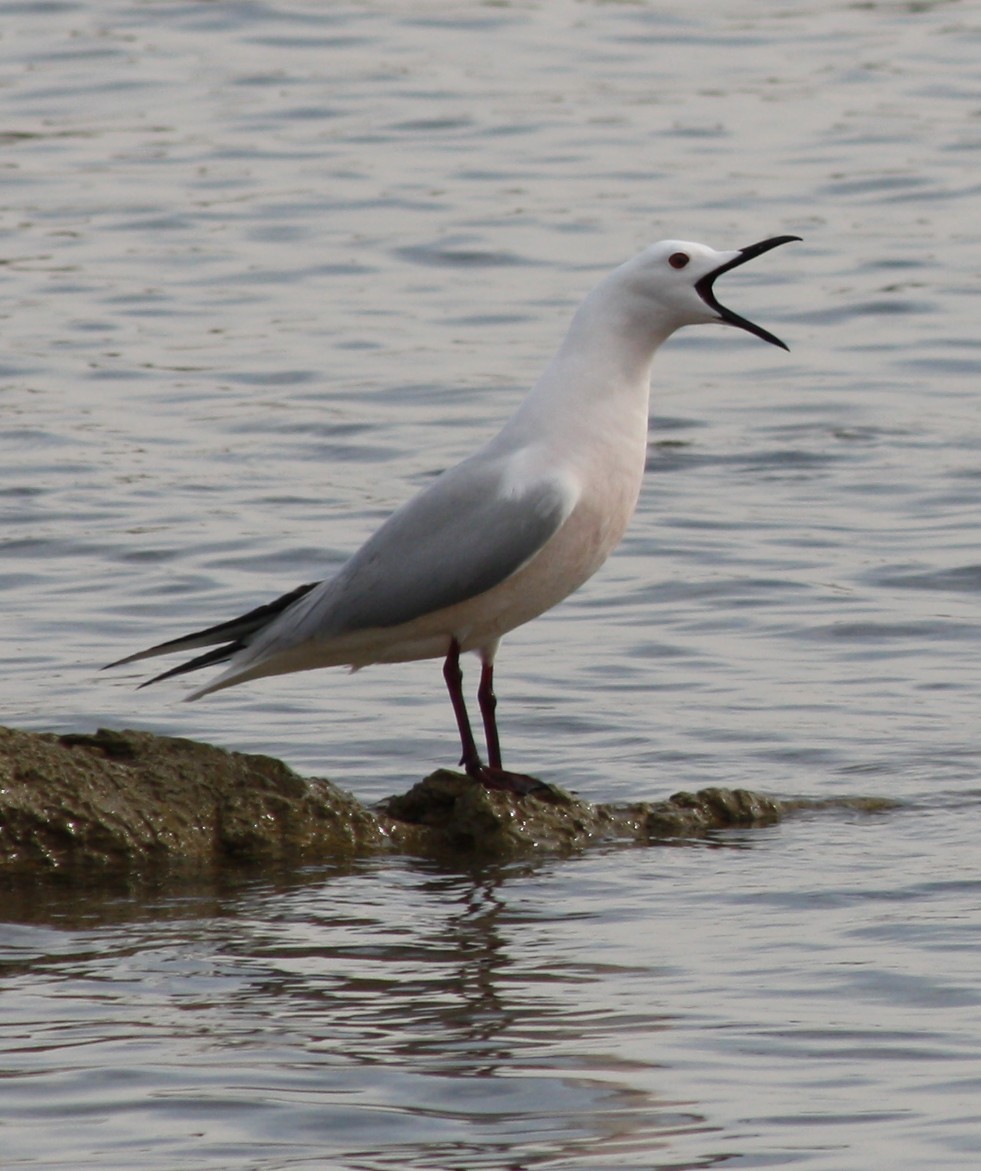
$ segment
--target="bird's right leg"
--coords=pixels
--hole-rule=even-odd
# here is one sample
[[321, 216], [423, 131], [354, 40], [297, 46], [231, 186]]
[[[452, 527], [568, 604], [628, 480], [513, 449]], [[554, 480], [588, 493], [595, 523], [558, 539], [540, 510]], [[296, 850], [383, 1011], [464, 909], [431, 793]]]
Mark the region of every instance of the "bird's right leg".
[[478, 691], [478, 700], [484, 726], [490, 768], [502, 769], [500, 741], [496, 720], [497, 701], [493, 685], [493, 661], [485, 659], [482, 664], [480, 683]]

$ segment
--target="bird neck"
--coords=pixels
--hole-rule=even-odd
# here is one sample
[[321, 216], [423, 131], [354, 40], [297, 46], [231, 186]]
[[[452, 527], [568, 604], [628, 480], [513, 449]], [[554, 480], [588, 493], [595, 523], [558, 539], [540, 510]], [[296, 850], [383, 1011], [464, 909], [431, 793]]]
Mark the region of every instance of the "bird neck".
[[632, 366], [595, 360], [595, 356], [561, 349], [496, 439], [507, 447], [525, 443], [544, 445], [561, 454], [563, 460], [575, 466], [589, 462], [598, 452], [614, 447], [632, 461], [628, 453], [636, 449], [642, 462], [646, 443], [649, 404], [651, 355]]
[[580, 430], [592, 420], [606, 424], [620, 416], [626, 426], [637, 427], [637, 416], [642, 413], [646, 426], [652, 364], [657, 349], [674, 331], [677, 324], [666, 322], [651, 303], [609, 288], [606, 281], [589, 296], [576, 313], [561, 345], [521, 408], [537, 416], [572, 420]]
[[593, 290], [575, 314], [563, 342], [541, 376], [494, 442], [510, 447], [525, 442], [554, 446], [575, 462], [586, 453], [615, 445], [623, 453], [636, 452], [641, 463], [646, 446], [652, 362], [658, 348], [682, 322], [668, 319], [667, 310], [634, 288], [625, 269], [618, 270]]
[[567, 359], [577, 366], [587, 361], [592, 366], [604, 366], [627, 382], [646, 371], [648, 375], [654, 355], [660, 346], [683, 322], [631, 281], [630, 266], [622, 266], [592, 291], [577, 310], [556, 356], [557, 360]]

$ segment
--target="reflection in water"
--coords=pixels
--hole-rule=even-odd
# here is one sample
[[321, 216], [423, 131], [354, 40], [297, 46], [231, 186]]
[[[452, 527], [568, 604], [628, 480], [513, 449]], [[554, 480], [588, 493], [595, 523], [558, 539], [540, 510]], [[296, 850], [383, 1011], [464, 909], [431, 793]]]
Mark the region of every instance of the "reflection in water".
[[[965, 1008], [972, 1006], [971, 955], [959, 938], [976, 883], [935, 880], [923, 828], [906, 817], [905, 891], [877, 890], [872, 877], [893, 865], [890, 819], [853, 820], [795, 821], [769, 831], [724, 834], [710, 847], [595, 852], [564, 862], [451, 872], [434, 865], [385, 859], [282, 876], [278, 882], [225, 879], [179, 892], [28, 892], [16, 922], [0, 929], [4, 1145], [11, 1166], [31, 1162], [41, 1134], [49, 1165], [77, 1168], [207, 1166], [207, 1160], [267, 1168], [325, 1164], [355, 1168], [585, 1166], [708, 1167], [758, 1149], [787, 1151], [782, 1135], [791, 1124], [797, 1146], [819, 1144], [830, 1120], [856, 1144], [881, 1114], [881, 1084], [857, 1091], [847, 1074], [875, 1066], [897, 1117], [915, 1132], [906, 1062], [926, 1030], [933, 1038], [917, 1057], [922, 1073], [949, 1080], [951, 1055], [965, 1047]], [[806, 1106], [797, 1104], [797, 1084], [823, 1069]]]
[[[608, 1052], [609, 1040], [625, 1028], [648, 1031], [664, 1026], [656, 1017], [619, 1022], [615, 1012], [582, 1007], [587, 987], [617, 978], [617, 966], [577, 960], [566, 968], [547, 961], [548, 921], [541, 914], [515, 910], [507, 894], [536, 873], [533, 867], [486, 868], [467, 877], [426, 866], [378, 865], [284, 881], [276, 890], [199, 890], [174, 898], [32, 890], [21, 905], [22, 928], [6, 928], [2, 947], [4, 984], [15, 996], [20, 985], [59, 997], [61, 1008], [57, 1022], [17, 1021], [34, 1039], [17, 1048], [16, 1071], [29, 1095], [32, 1075], [56, 1076], [62, 1087], [44, 1106], [84, 1116], [85, 1081], [116, 1054], [131, 1072], [112, 1093], [118, 1116], [149, 1110], [165, 1133], [159, 1110], [193, 1112], [206, 1135], [238, 1104], [255, 1095], [255, 1138], [349, 1158], [364, 1167], [442, 1167], [449, 1158], [492, 1159], [521, 1142], [534, 1152], [523, 1165], [598, 1149], [606, 1154], [655, 1149], [671, 1134], [701, 1126], [700, 1118], [635, 1086], [643, 1067]], [[153, 1044], [132, 1050], [127, 1039], [148, 1028]], [[364, 1145], [363, 1110], [377, 1120], [368, 1145]], [[24, 1099], [25, 1121], [35, 1126], [41, 1114]], [[230, 1059], [241, 1074], [224, 1074]]]
[[[252, 904], [201, 920], [173, 919], [172, 930], [142, 931], [136, 949], [116, 952], [100, 932], [98, 971], [137, 963], [143, 982], [161, 993], [157, 1063], [171, 1069], [163, 1078], [170, 1107], [199, 1100], [206, 1087], [226, 1083], [222, 1095], [257, 1094], [256, 1115], [270, 1115], [270, 1092], [293, 1122], [282, 1130], [301, 1146], [352, 1159], [357, 1166], [444, 1166], [447, 1158], [492, 1159], [521, 1142], [529, 1151], [521, 1166], [595, 1151], [618, 1157], [661, 1148], [672, 1135], [704, 1128], [704, 1120], [684, 1105], [641, 1089], [646, 1067], [611, 1051], [609, 1040], [628, 1029], [655, 1038], [667, 1021], [653, 1014], [619, 1020], [615, 1010], [597, 1007], [595, 987], [623, 977], [616, 964], [597, 964], [585, 955], [567, 967], [549, 962], [547, 917], [515, 909], [507, 894], [535, 874], [533, 868], [486, 869], [464, 877], [424, 866], [405, 871], [384, 865], [317, 885], [259, 893]], [[74, 982], [97, 977], [89, 954], [60, 958], [56, 966]], [[369, 1145], [350, 1147], [352, 1132], [364, 1132], [361, 1110], [377, 1120]], [[213, 967], [198, 966], [191, 941], [217, 944]], [[181, 1048], [194, 1041], [194, 1068], [175, 1065]], [[171, 982], [178, 969], [188, 985], [183, 994]], [[269, 1116], [258, 1130], [282, 1128]]]
[[[442, 1166], [449, 1157], [489, 1158], [518, 1141], [539, 1153], [525, 1165], [597, 1151], [610, 1156], [658, 1149], [674, 1134], [702, 1129], [705, 1121], [683, 1104], [639, 1088], [649, 1067], [611, 1052], [610, 1040], [626, 1030], [646, 1034], [654, 1046], [658, 1031], [669, 1024], [663, 1016], [631, 1013], [625, 1020], [610, 1006], [597, 1007], [590, 986], [621, 978], [616, 964], [596, 964], [583, 958], [566, 965], [556, 964], [547, 949], [548, 921], [539, 914], [516, 910], [508, 896], [534, 869], [483, 870], [465, 877], [422, 866], [403, 876], [392, 870], [386, 876], [404, 887], [398, 907], [389, 904], [385, 887], [381, 903], [362, 887], [361, 913], [336, 913], [328, 890], [303, 898], [291, 916], [272, 927], [253, 921], [220, 949], [247, 978], [223, 1004], [237, 1024], [223, 1043], [239, 1046], [242, 1032], [288, 1030], [293, 1046], [301, 1045], [308, 1074], [322, 1067], [347, 1070], [340, 1087], [317, 1089], [316, 1109], [326, 1120], [357, 1106], [388, 1114], [396, 1095], [409, 1136], [390, 1118], [381, 1129], [396, 1135], [348, 1155], [365, 1160], [363, 1166]], [[430, 1133], [422, 1147], [414, 1132], [421, 1121], [450, 1135], [440, 1143]]]

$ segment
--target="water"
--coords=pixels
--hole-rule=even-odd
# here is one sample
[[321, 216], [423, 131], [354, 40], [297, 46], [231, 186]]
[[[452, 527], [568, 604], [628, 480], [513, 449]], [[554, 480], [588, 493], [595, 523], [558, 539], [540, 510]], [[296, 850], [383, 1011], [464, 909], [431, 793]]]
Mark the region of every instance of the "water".
[[981, 1149], [978, 865], [972, 818], [979, 803], [981, 413], [977, 410], [981, 23], [970, 4], [593, 4], [7, 4], [3, 16], [2, 353], [0, 368], [4, 722], [42, 729], [138, 726], [278, 755], [374, 800], [453, 758], [452, 721], [435, 663], [271, 680], [185, 707], [179, 685], [133, 692], [136, 675], [98, 675], [103, 661], [245, 608], [331, 570], [396, 503], [493, 432], [550, 355], [576, 303], [601, 274], [650, 240], [675, 235], [729, 248], [788, 231], [805, 237], [719, 283], [723, 300], [787, 340], [789, 357], [736, 331], [688, 330], [656, 360], [650, 468], [638, 513], [621, 552], [582, 593], [505, 642], [498, 679], [507, 759], [595, 799], [630, 799], [718, 782], [792, 796], [894, 796], [902, 808], [876, 817], [826, 813], [685, 848], [601, 852], [576, 860], [465, 874], [398, 860], [173, 888], [4, 891], [0, 1165], [21, 1168], [659, 1168], [804, 1166], [819, 1171], [977, 1167]]

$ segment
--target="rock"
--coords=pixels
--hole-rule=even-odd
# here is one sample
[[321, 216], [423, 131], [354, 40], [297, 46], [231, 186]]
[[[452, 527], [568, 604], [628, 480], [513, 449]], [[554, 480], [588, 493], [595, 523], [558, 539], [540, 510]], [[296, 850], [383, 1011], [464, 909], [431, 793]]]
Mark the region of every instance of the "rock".
[[679, 793], [664, 802], [627, 804], [588, 804], [552, 785], [548, 801], [483, 790], [459, 773], [440, 770], [413, 787], [408, 793], [386, 799], [378, 810], [396, 824], [415, 827], [415, 834], [402, 830], [401, 840], [418, 852], [444, 854], [473, 854], [507, 858], [537, 853], [571, 853], [605, 841], [648, 842], [673, 838], [705, 836], [710, 831], [737, 826], [768, 826], [782, 819], [783, 807], [779, 801], [744, 790], [707, 789], [695, 794]]
[[390, 797], [379, 806], [379, 813], [396, 832], [403, 845], [417, 852], [442, 855], [463, 854], [505, 858], [536, 853], [564, 853], [587, 846], [599, 821], [597, 808], [575, 798], [552, 785], [544, 799], [487, 790], [461, 773], [440, 769], [402, 795]]
[[713, 830], [737, 827], [757, 827], [775, 824], [781, 820], [786, 811], [786, 804], [775, 799], [741, 789], [708, 788], [695, 793], [679, 792], [666, 801], [651, 805], [646, 811], [645, 824], [647, 835], [652, 838], [669, 838], [701, 836]]
[[89, 873], [165, 864], [199, 867], [224, 862], [301, 860], [358, 854], [384, 845], [384, 833], [376, 818], [351, 797], [325, 780], [303, 780], [280, 761], [268, 757], [228, 752], [205, 744], [142, 732], [101, 730], [93, 735], [57, 735], [0, 729], [0, 871], [30, 873], [70, 869]]
[[847, 797], [833, 802], [781, 801], [748, 791], [713, 788], [656, 802], [594, 805], [551, 785], [541, 798], [488, 791], [461, 774], [442, 769], [372, 811], [325, 779], [302, 778], [274, 758], [225, 751], [202, 743], [143, 732], [102, 730], [92, 735], [35, 733], [0, 728], [0, 875], [59, 873], [93, 875], [163, 868], [200, 869], [236, 864], [287, 865], [345, 859], [386, 851], [458, 859], [505, 859], [577, 852], [603, 842], [639, 843], [703, 836], [719, 829], [771, 825], [792, 811], [844, 806], [852, 810], [879, 812], [888, 805]]

